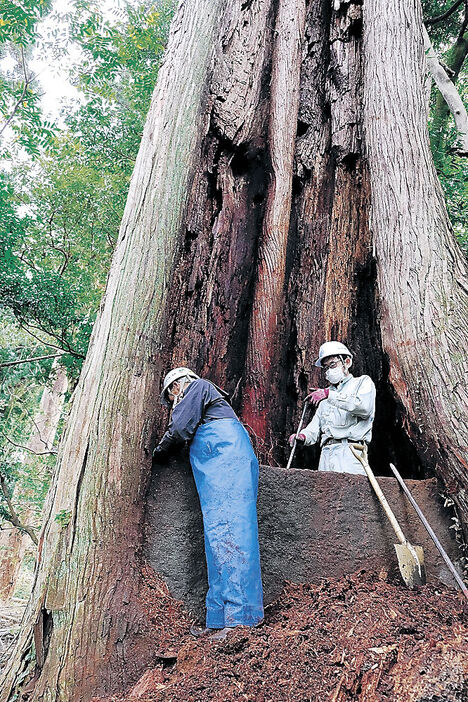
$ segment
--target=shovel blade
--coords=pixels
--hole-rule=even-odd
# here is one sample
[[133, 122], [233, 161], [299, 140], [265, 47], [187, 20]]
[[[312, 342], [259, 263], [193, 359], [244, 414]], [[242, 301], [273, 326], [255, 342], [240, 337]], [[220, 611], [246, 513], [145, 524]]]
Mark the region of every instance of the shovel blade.
[[400, 572], [405, 583], [410, 589], [422, 585], [426, 584], [426, 577], [424, 561], [424, 553], [422, 547], [412, 545], [407, 542], [400, 544], [394, 544], [398, 560]]

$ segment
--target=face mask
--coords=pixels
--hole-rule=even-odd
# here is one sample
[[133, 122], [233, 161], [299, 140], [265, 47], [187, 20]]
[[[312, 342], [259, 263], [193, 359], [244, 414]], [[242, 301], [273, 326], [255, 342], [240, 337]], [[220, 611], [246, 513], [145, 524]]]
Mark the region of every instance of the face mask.
[[345, 378], [345, 374], [342, 367], [338, 366], [339, 367], [328, 369], [326, 372], [325, 376], [328, 381], [333, 385], [337, 385], [339, 383]]

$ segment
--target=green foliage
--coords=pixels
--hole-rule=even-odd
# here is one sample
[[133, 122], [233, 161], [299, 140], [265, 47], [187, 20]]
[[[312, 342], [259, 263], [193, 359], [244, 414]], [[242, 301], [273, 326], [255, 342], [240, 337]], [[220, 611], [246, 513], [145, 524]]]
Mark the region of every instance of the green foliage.
[[[63, 18], [60, 31], [53, 29], [48, 39], [40, 36], [37, 21], [50, 10], [51, 1], [26, 0], [19, 5], [0, 2], [0, 58], [9, 56], [12, 68], [0, 75], [0, 130], [9, 136], [10, 146], [0, 148], [0, 159], [13, 155], [14, 168], [0, 175], [0, 409], [0, 443], [3, 458], [0, 467], [19, 514], [32, 505], [37, 522], [56, 456], [34, 456], [19, 447], [27, 444], [43, 388], [51, 380], [52, 358], [1, 368], [2, 363], [65, 351], [59, 359], [72, 383], [77, 379], [102, 295], [126, 199], [130, 179], [176, 0], [124, 4], [116, 13], [114, 22], [104, 18], [95, 0], [76, 0]], [[63, 116], [65, 126], [59, 129], [42, 117], [35, 78], [27, 68], [32, 48], [57, 57], [67, 49], [58, 45], [68, 31], [69, 41], [80, 47], [82, 56], [70, 76], [82, 93], [83, 102], [66, 105]], [[67, 525], [70, 514], [64, 511], [55, 516], [62, 527]], [[7, 516], [5, 501], [0, 498], [0, 515]], [[30, 156], [25, 162], [19, 151], [22, 146]]]
[[124, 207], [131, 174], [167, 35], [174, 2], [164, 0], [157, 5], [144, 3], [135, 8], [127, 5], [119, 21], [112, 25], [103, 19], [96, 5], [79, 2], [71, 18], [71, 35], [82, 48], [84, 59], [74, 71], [74, 79], [81, 87], [87, 101], [77, 109], [71, 109], [66, 120], [67, 128], [50, 141], [47, 148], [35, 162], [35, 168], [17, 167], [10, 176], [10, 184], [5, 185], [0, 211], [5, 226], [0, 225], [0, 245], [4, 253], [0, 269], [0, 296], [4, 306], [12, 311], [19, 323], [44, 341], [71, 353], [62, 360], [76, 375], [86, 350], [105, 280]]
[[65, 528], [69, 523], [71, 518], [71, 512], [68, 510], [61, 510], [55, 515], [54, 520], [55, 521], [59, 524], [61, 528]]
[[[13, 67], [0, 73], [0, 135], [9, 133], [4, 131], [8, 129], [13, 133], [12, 141], [32, 155], [39, 155], [41, 148], [47, 146], [55, 131], [54, 124], [43, 118], [40, 105], [40, 95], [35, 77], [28, 68], [28, 61], [31, 51], [31, 47], [37, 38], [38, 22], [51, 10], [52, 0], [24, 0], [20, 3], [6, 0], [0, 0], [0, 58], [9, 57]], [[0, 149], [0, 158], [8, 158], [12, 156], [11, 147], [3, 143]]]
[[[465, 10], [463, 1], [456, 10], [446, 19], [435, 24], [429, 24], [427, 27], [432, 42], [435, 48], [443, 51], [450, 50], [459, 32], [463, 22]], [[443, 3], [438, 0], [422, 0], [423, 17], [425, 21], [432, 18], [440, 17], [453, 6], [455, 0], [445, 0]]]
[[33, 42], [37, 35], [37, 25], [39, 20], [51, 10], [52, 0], [21, 0], [21, 2], [13, 2], [10, 0], [0, 0], [0, 43], [4, 43], [10, 41], [18, 45], [25, 46]]
[[[27, 441], [34, 426], [34, 420], [40, 397], [50, 375], [52, 361], [21, 364], [4, 368], [1, 364], [21, 357], [30, 358], [37, 354], [37, 345], [32, 344], [29, 336], [17, 328], [12, 317], [4, 313], [0, 317], [0, 473], [4, 481], [4, 485], [20, 516], [27, 509], [32, 508], [38, 520], [48, 485], [53, 464], [54, 456], [35, 456], [21, 448]], [[0, 492], [0, 518], [8, 519], [9, 515], [6, 500]], [[13, 497], [15, 488], [17, 494], [21, 495], [20, 501]]]
[[468, 255], [468, 165], [467, 158], [458, 156], [454, 153], [457, 134], [453, 124], [449, 124], [446, 131], [444, 149], [433, 147], [434, 162], [444, 194], [450, 221], [457, 239], [461, 246]]
[[[59, 269], [57, 262], [58, 254], [54, 247], [54, 232], [51, 227], [44, 232], [43, 210], [39, 218], [32, 208], [29, 215], [20, 216], [15, 200], [18, 192], [14, 193], [4, 174], [0, 181], [3, 185], [3, 198], [0, 209], [5, 216], [0, 219], [0, 306], [13, 314], [19, 325], [35, 335], [42, 347], [39, 352], [44, 354], [47, 344], [53, 341], [53, 345], [70, 352], [75, 357], [82, 357], [86, 349], [92, 322], [87, 315], [80, 314], [80, 291], [85, 285], [78, 277], [75, 281], [66, 278], [63, 273], [63, 263]], [[35, 191], [25, 189], [21, 195], [29, 198], [30, 204]], [[37, 332], [43, 332], [45, 336], [37, 337]]]
[[[124, 175], [129, 179], [139, 146], [145, 120], [167, 39], [170, 21], [176, 4], [174, 0], [161, 0], [157, 3], [143, 2], [134, 7], [127, 3], [120, 14], [120, 19], [112, 24], [102, 18], [97, 3], [80, 3], [72, 21], [71, 35], [83, 50], [83, 60], [74, 73], [74, 79], [86, 97], [88, 103], [68, 118], [67, 123], [73, 133], [79, 135], [80, 141], [91, 163], [112, 173]], [[125, 193], [128, 187], [127, 179]]]
[[[429, 131], [434, 162], [445, 197], [448, 213], [456, 236], [461, 246], [468, 254], [468, 159], [456, 155], [457, 135], [454, 122], [434, 83], [431, 90], [429, 124]], [[465, 105], [468, 100], [468, 75], [464, 59], [463, 36], [466, 31], [466, 11], [465, 3], [461, 3], [459, 7], [447, 18], [435, 24], [428, 24], [427, 29], [434, 47], [437, 51], [439, 58], [455, 81], [457, 89]], [[423, 11], [425, 20], [443, 15], [455, 3], [451, 0], [442, 4], [436, 0], [423, 0]], [[455, 70], [456, 75], [451, 72], [451, 68]]]

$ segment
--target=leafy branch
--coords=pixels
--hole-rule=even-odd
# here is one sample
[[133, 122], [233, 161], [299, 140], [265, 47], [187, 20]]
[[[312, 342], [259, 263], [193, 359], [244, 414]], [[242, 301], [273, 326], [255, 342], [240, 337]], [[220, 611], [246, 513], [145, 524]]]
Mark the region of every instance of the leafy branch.
[[34, 529], [30, 526], [22, 523], [14, 507], [8, 490], [6, 478], [0, 470], [0, 492], [4, 499], [7, 505], [7, 510], [3, 509], [2, 512], [4, 518], [21, 531], [28, 534], [36, 546], [38, 545], [38, 540]]
[[67, 352], [63, 351], [55, 354], [44, 355], [30, 358], [23, 359], [2, 363], [0, 363], [0, 368], [13, 366], [28, 363], [49, 359], [60, 357]]
[[24, 84], [22, 92], [20, 96], [15, 104], [12, 109], [11, 113], [3, 125], [0, 129], [0, 136], [6, 128], [7, 128], [14, 118], [23, 102], [30, 86], [37, 76], [32, 74], [28, 75], [25, 61], [24, 50], [22, 46], [20, 46], [21, 60], [24, 78]]
[[41, 456], [44, 455], [55, 455], [58, 453], [55, 451], [50, 451], [38, 452], [26, 446], [21, 445], [16, 443], [6, 436], [4, 436], [7, 442], [14, 446], [23, 450], [25, 450], [35, 455]]

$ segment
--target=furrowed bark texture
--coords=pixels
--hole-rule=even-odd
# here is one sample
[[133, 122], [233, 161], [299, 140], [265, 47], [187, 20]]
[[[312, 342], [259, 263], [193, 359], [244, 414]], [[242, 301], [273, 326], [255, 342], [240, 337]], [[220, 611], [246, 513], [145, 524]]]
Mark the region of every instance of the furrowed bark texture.
[[[466, 421], [468, 402], [468, 359], [467, 355], [468, 285], [466, 261], [451, 235], [441, 191], [432, 162], [426, 129], [424, 96], [422, 87], [424, 55], [419, 2], [397, 2], [385, 13], [379, 12], [380, 2], [367, 0], [365, 17], [365, 52], [366, 56], [364, 122], [372, 194], [371, 225], [378, 262], [378, 283], [381, 300], [381, 330], [384, 351], [389, 361], [389, 378], [395, 393], [404, 408], [408, 433], [426, 465], [433, 467], [456, 502], [466, 522], [468, 514], [468, 426]], [[406, 76], [406, 91], [401, 91], [400, 76]], [[391, 67], [386, 59], [389, 55], [394, 57]]]
[[[255, 0], [251, 3], [231, 2], [227, 11], [219, 39], [220, 51], [216, 62], [207, 100], [211, 112], [200, 158], [190, 191], [185, 227], [185, 236], [178, 263], [175, 269], [175, 282], [168, 296], [168, 324], [166, 336], [171, 365], [190, 365], [230, 390], [237, 408], [240, 402], [240, 392], [244, 371], [259, 233], [261, 229], [268, 176], [266, 151], [272, 43], [275, 20], [274, 3], [270, 0]], [[163, 413], [159, 427], [162, 432], [167, 417]]]
[[[223, 2], [200, 0], [195, 5], [182, 1], [173, 25], [166, 61], [161, 70], [138, 156], [104, 300], [74, 400], [57, 467], [57, 477], [48, 499], [46, 523], [40, 540], [38, 572], [22, 631], [2, 686], [1, 700], [11, 699], [17, 692], [27, 689], [34, 700], [88, 701], [95, 695], [123, 687], [155, 660], [151, 632], [144, 626], [147, 615], [141, 610], [138, 594], [141, 582], [137, 552], [141, 542], [143, 501], [151, 461], [150, 450], [161, 367], [161, 332], [164, 296], [171, 281], [175, 254], [180, 237], [189, 184], [193, 175], [206, 122], [206, 90]], [[33, 680], [23, 676], [32, 653], [36, 663]], [[132, 657], [128, 656], [127, 646], [132, 646]]]
[[[0, 698], [4, 702], [30, 685], [30, 700], [80, 702], [130, 685], [155, 661], [151, 633], [139, 600], [145, 497], [155, 433], [163, 430], [168, 416], [157, 407], [161, 376], [170, 366], [187, 365], [231, 391], [235, 408], [250, 427], [261, 460], [284, 461], [285, 437], [295, 427], [307, 387], [324, 382], [313, 365], [320, 342], [336, 337], [354, 349], [356, 373], [368, 372], [377, 383], [379, 398], [371, 460], [381, 470], [391, 458], [407, 476], [433, 469], [442, 476], [466, 517], [463, 413], [466, 409], [461, 362], [466, 344], [465, 275], [461, 256], [451, 235], [431, 162], [424, 116], [421, 18], [416, 3], [341, 2], [290, 0], [188, 0], [180, 3], [146, 125], [103, 304], [74, 401], [48, 506], [49, 517], [41, 537], [41, 559], [26, 620]], [[35, 677], [22, 679], [35, 635]]]
[[284, 384], [279, 370], [283, 366], [284, 356], [282, 352], [284, 332], [283, 328], [286, 258], [291, 210], [292, 183], [295, 140], [300, 88], [301, 47], [305, 18], [305, 0], [280, 0], [277, 13], [271, 75], [271, 92], [269, 130], [269, 158], [271, 166], [269, 189], [261, 237], [246, 362], [246, 381], [244, 387], [243, 417], [256, 435], [262, 437], [267, 446], [272, 446], [277, 432], [272, 419], [277, 414], [276, 401]]

